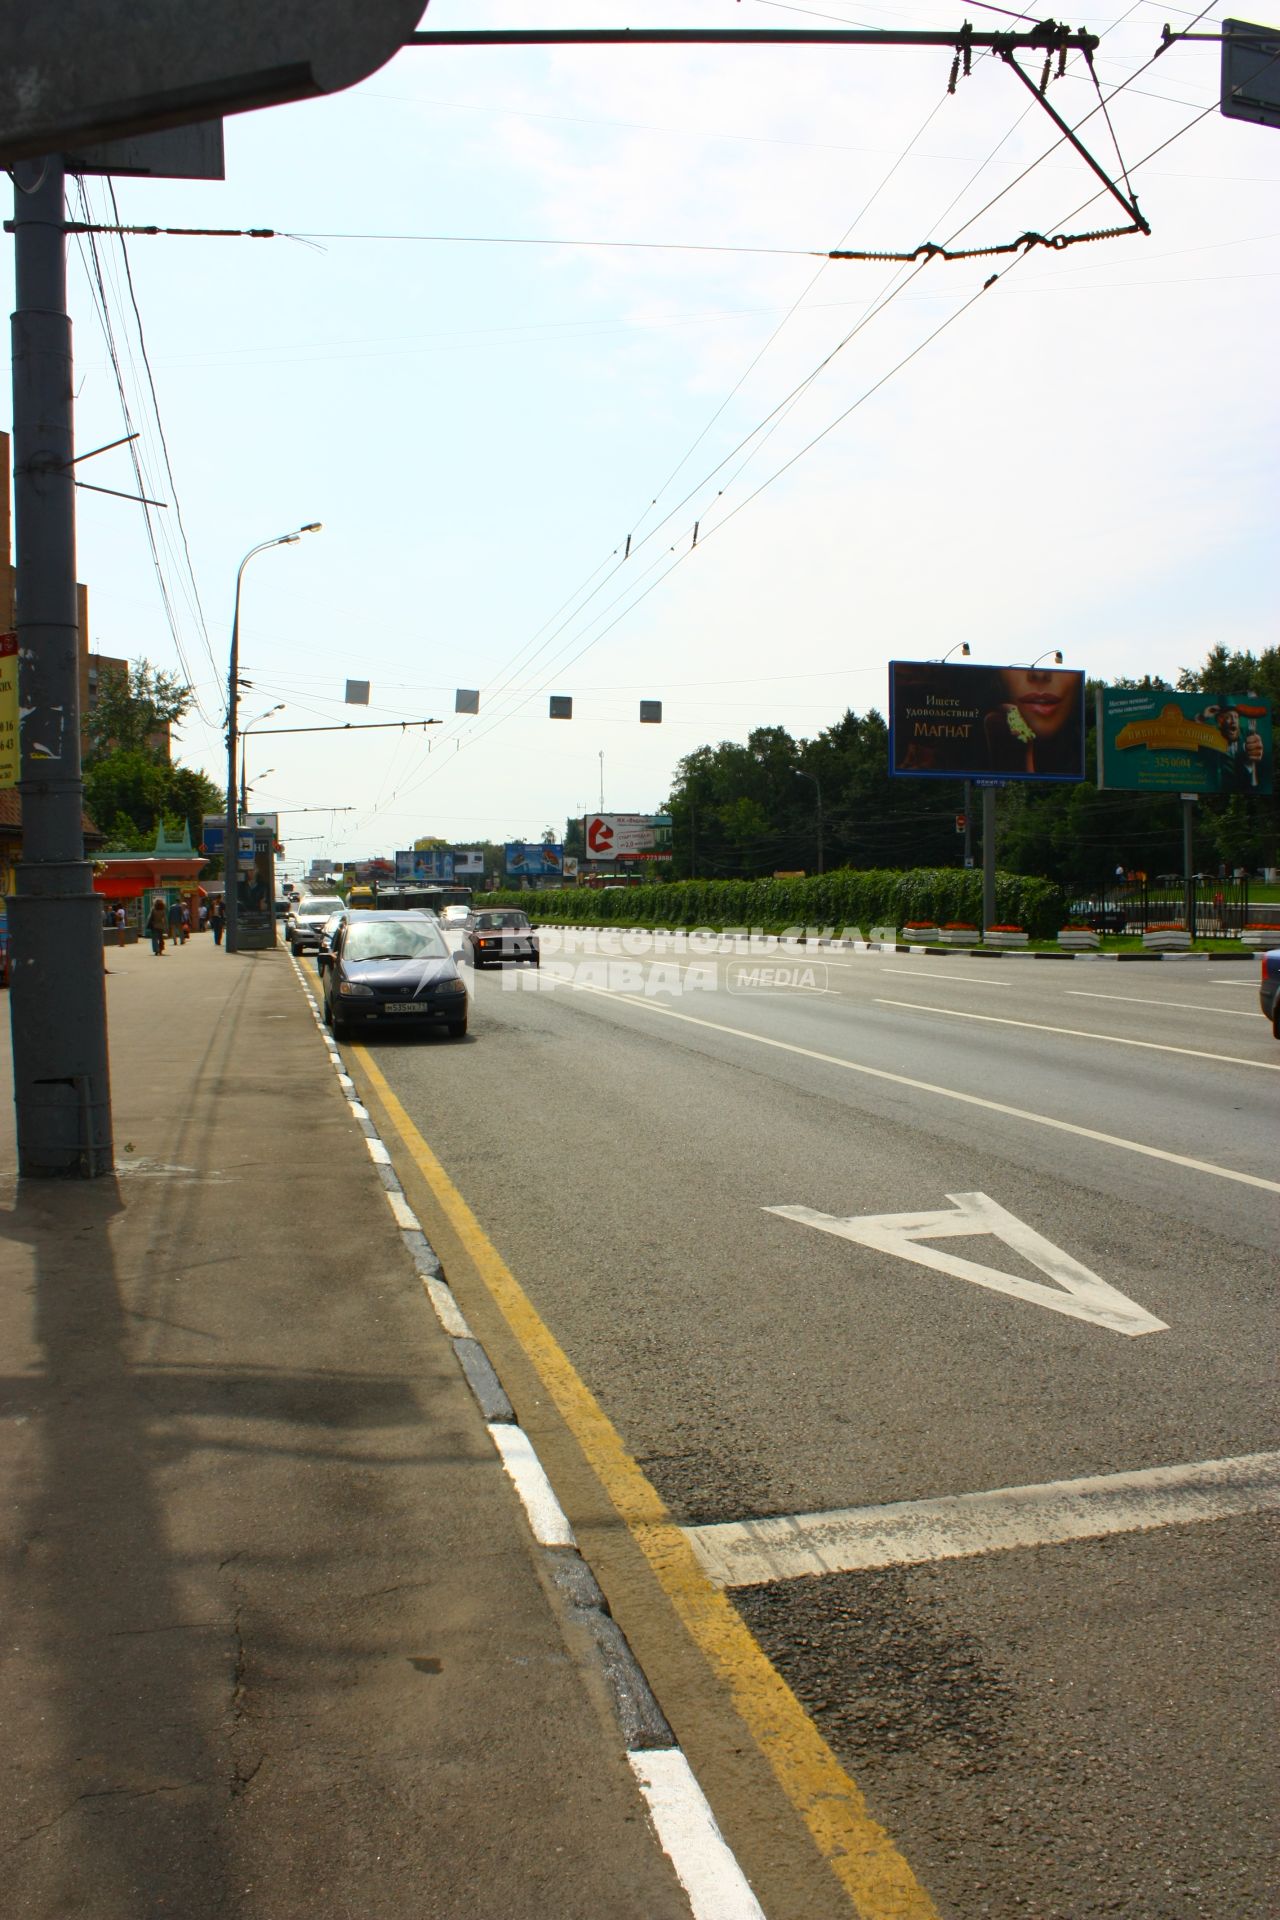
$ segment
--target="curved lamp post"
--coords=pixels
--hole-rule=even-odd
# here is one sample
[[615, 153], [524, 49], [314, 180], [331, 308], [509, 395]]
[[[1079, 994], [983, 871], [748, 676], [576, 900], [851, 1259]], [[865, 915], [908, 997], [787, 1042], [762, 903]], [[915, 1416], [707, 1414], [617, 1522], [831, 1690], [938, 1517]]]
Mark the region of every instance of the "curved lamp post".
[[237, 770], [239, 659], [239, 627], [241, 584], [245, 567], [255, 555], [269, 548], [298, 542], [303, 533], [321, 530], [321, 523], [309, 523], [296, 530], [260, 543], [246, 553], [237, 571], [228, 681], [228, 757], [227, 798], [224, 837], [225, 946], [230, 953], [238, 950], [238, 847]]

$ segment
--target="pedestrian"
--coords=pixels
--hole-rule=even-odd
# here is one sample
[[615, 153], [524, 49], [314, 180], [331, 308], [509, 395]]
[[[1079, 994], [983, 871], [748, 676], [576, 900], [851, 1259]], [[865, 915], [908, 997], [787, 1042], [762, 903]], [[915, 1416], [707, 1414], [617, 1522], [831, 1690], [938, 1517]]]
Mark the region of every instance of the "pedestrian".
[[168, 929], [171, 941], [176, 945], [180, 942], [182, 929], [182, 911], [180, 902], [176, 898], [168, 907]]
[[209, 911], [207, 899], [201, 898], [198, 909], [198, 926], [200, 931], [207, 931], [209, 923]]
[[120, 903], [115, 910], [114, 923], [118, 931], [122, 933], [126, 929], [127, 919], [126, 911], [123, 903]]
[[184, 900], [181, 907], [181, 944], [186, 944], [189, 938], [191, 929], [191, 920], [189, 903]]
[[165, 948], [165, 937], [168, 925], [168, 917], [163, 897], [158, 894], [154, 897], [147, 924], [152, 946], [153, 955], [163, 955]]
[[221, 946], [225, 924], [225, 906], [222, 898], [218, 897], [214, 900], [210, 913], [210, 924], [212, 928], [215, 947]]

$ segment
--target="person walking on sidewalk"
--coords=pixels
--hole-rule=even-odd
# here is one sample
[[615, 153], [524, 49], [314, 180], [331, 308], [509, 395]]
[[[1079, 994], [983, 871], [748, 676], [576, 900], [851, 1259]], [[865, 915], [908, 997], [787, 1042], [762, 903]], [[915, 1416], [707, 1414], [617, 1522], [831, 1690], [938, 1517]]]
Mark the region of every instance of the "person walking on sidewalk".
[[210, 910], [209, 923], [212, 929], [215, 947], [221, 946], [225, 924], [225, 907], [222, 898], [217, 897]]
[[168, 917], [163, 897], [157, 894], [154, 899], [147, 924], [154, 955], [162, 955], [165, 947], [165, 936], [168, 924]]
[[181, 914], [180, 935], [182, 944], [186, 944], [190, 936], [191, 927], [190, 906], [185, 900], [181, 907]]
[[170, 937], [174, 945], [178, 945], [181, 939], [182, 923], [181, 903], [175, 899], [168, 908], [168, 929]]

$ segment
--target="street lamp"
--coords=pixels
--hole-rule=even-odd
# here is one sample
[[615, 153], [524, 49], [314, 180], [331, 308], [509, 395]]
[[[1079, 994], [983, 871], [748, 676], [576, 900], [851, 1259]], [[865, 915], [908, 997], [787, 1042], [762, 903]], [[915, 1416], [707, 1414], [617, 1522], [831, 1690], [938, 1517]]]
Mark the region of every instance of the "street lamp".
[[241, 584], [245, 567], [255, 555], [272, 547], [299, 542], [302, 534], [321, 530], [321, 523], [307, 523], [299, 529], [260, 543], [246, 553], [237, 570], [228, 680], [228, 763], [226, 812], [224, 830], [224, 874], [225, 942], [228, 952], [238, 951], [238, 820], [236, 788], [238, 731], [237, 726], [239, 680], [239, 627]]
[[1063, 653], [1059, 650], [1047, 650], [1030, 663], [1025, 670], [1030, 671], [1037, 667], [1042, 660], [1051, 658], [1057, 666], [1061, 666], [1063, 662]]
[[258, 715], [240, 729], [241, 754], [240, 761], [240, 818], [246, 818], [248, 813], [247, 792], [247, 757], [246, 740], [249, 733], [260, 721], [286, 709], [284, 703], [278, 703], [274, 707]]
[[797, 768], [793, 770], [795, 777], [812, 780], [815, 786], [817, 814], [817, 868], [819, 876], [823, 874], [824, 868], [823, 809], [820, 783], [817, 775], [806, 770]]

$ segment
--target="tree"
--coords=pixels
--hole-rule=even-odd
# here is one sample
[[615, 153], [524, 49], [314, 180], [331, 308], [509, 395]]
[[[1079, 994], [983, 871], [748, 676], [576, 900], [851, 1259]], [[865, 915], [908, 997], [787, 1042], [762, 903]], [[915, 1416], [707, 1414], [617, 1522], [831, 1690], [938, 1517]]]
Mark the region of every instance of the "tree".
[[100, 678], [95, 708], [87, 717], [88, 762], [115, 751], [152, 751], [155, 739], [163, 739], [167, 750], [167, 729], [181, 720], [194, 703], [193, 690], [176, 675], [160, 669], [142, 658], [130, 664], [126, 674], [106, 674]]
[[86, 808], [106, 838], [107, 850], [142, 851], [154, 845], [157, 826], [162, 822], [173, 832], [184, 823], [195, 845], [199, 843], [203, 814], [224, 811], [225, 797], [203, 773], [170, 762], [168, 731], [193, 705], [192, 689], [175, 676], [142, 659], [130, 664], [127, 674], [106, 675], [99, 684], [97, 704], [87, 723], [88, 746], [85, 758], [84, 787]]

